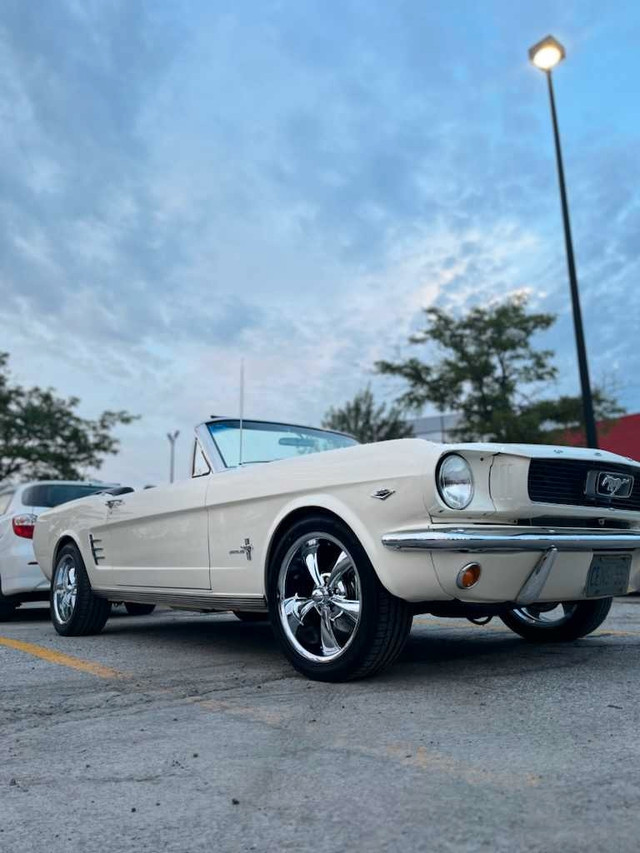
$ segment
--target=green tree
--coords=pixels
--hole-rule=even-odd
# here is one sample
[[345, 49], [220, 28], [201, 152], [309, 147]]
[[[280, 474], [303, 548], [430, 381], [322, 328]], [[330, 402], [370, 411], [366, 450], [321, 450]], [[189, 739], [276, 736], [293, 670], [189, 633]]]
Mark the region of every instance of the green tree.
[[[488, 307], [475, 307], [460, 318], [440, 308], [425, 308], [426, 326], [408, 340], [412, 345], [431, 345], [441, 355], [428, 363], [414, 356], [400, 362], [378, 361], [375, 366], [379, 373], [400, 377], [408, 383], [398, 402], [403, 406], [417, 410], [429, 402], [439, 410], [461, 413], [461, 423], [454, 436], [461, 440], [486, 440], [502, 442], [542, 442], [559, 440], [565, 430], [581, 425], [581, 397], [545, 398], [549, 385], [557, 376], [557, 369], [552, 362], [554, 354], [551, 350], [534, 348], [531, 337], [546, 330], [556, 321], [553, 314], [528, 312], [526, 296], [516, 295], [501, 303]], [[613, 396], [600, 389], [595, 389], [594, 400], [597, 419], [611, 419], [623, 413]]]
[[349, 433], [363, 443], [368, 443], [393, 439], [410, 437], [413, 433], [412, 428], [405, 422], [402, 411], [397, 405], [387, 408], [386, 404], [376, 405], [370, 386], [363, 390], [357, 393], [353, 400], [338, 408], [330, 408], [327, 412], [323, 421], [324, 427]]
[[81, 479], [86, 467], [101, 468], [104, 456], [118, 453], [119, 442], [111, 433], [117, 425], [131, 423], [136, 417], [124, 411], [104, 411], [97, 420], [82, 419], [75, 410], [79, 403], [78, 398], [73, 397], [66, 399], [57, 397], [53, 389], [27, 388], [10, 382], [7, 353], [0, 353], [0, 481], [8, 479]]

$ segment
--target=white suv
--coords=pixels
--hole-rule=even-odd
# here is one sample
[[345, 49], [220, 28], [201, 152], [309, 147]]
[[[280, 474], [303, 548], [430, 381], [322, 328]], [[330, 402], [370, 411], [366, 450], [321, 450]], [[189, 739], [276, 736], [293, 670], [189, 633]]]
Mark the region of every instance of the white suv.
[[34, 555], [32, 544], [34, 525], [39, 513], [60, 504], [113, 488], [115, 484], [72, 481], [40, 481], [23, 484], [0, 486], [0, 621], [11, 618], [16, 607], [27, 601], [48, 601], [50, 584], [40, 569]]

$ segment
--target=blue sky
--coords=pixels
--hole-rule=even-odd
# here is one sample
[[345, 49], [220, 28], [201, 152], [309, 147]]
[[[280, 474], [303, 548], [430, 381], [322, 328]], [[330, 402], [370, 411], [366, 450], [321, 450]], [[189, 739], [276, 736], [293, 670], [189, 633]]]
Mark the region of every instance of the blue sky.
[[548, 2], [373, 0], [54, 0], [44, 3], [4, 0], [0, 9], [0, 293], [1, 349], [10, 351], [14, 378], [82, 397], [82, 413], [92, 417], [105, 408], [127, 408], [143, 418], [121, 432], [123, 453], [102, 468], [107, 479], [159, 482], [167, 477], [167, 430], [180, 428], [180, 463], [184, 470], [192, 426], [211, 413], [237, 412], [239, 360], [246, 358], [248, 414], [319, 424], [325, 409], [348, 399], [370, 380], [382, 400], [392, 400], [399, 386], [370, 374], [374, 359], [399, 355], [423, 308], [434, 303], [460, 309], [526, 288], [534, 306], [559, 313], [558, 323], [539, 343], [557, 350], [561, 392], [576, 393], [578, 381], [545, 80], [527, 61], [527, 47], [551, 31], [566, 44], [568, 57], [555, 76], [591, 371], [596, 382], [613, 383], [629, 411], [640, 411], [640, 188], [640, 125], [638, 107], [640, 7], [634, 2]]

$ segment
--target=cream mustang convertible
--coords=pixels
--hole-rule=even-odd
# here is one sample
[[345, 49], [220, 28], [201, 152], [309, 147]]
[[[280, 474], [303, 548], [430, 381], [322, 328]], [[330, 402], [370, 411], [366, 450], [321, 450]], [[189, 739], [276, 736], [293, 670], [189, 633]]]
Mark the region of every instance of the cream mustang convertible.
[[244, 620], [270, 619], [283, 651], [297, 670], [314, 679], [337, 681], [370, 675], [397, 659], [417, 612], [482, 621], [496, 615], [525, 639], [536, 641], [572, 641], [593, 631], [606, 619], [613, 597], [640, 588], [640, 464], [603, 451], [559, 447], [482, 444], [441, 445], [413, 438], [363, 445], [341, 433], [277, 423], [215, 418], [197, 427], [190, 480], [139, 492], [97, 494], [43, 513], [36, 523], [34, 543], [39, 565], [52, 580], [51, 609], [55, 630], [64, 635], [99, 633], [109, 617], [111, 602], [121, 601], [205, 611], [231, 611]]

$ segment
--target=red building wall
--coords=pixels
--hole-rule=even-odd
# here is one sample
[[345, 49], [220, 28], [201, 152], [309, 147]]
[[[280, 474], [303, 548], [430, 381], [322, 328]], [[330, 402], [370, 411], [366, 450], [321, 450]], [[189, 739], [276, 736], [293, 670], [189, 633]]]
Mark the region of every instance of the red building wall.
[[[602, 422], [598, 423], [598, 433], [599, 445], [603, 449], [640, 461], [640, 413], [621, 417], [612, 423]], [[566, 439], [567, 443], [573, 445], [584, 445], [584, 435], [578, 431], [567, 434]]]

